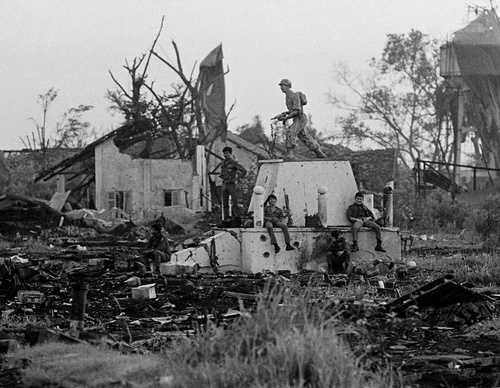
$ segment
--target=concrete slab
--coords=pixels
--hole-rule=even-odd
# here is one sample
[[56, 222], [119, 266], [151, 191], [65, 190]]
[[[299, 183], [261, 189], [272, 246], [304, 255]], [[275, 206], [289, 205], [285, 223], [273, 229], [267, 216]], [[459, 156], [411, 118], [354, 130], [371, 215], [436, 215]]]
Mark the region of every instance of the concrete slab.
[[[292, 251], [285, 251], [284, 235], [280, 229], [275, 228], [275, 232], [278, 243], [282, 248], [277, 255], [270, 241], [269, 232], [264, 228], [232, 228], [225, 231], [214, 235], [219, 272], [234, 270], [250, 273], [264, 272], [268, 270], [272, 272], [279, 270], [290, 270], [293, 274], [305, 270], [319, 270], [321, 265], [325, 263], [325, 249], [332, 230], [340, 230], [342, 235], [348, 242], [352, 244], [352, 237], [350, 228], [307, 228], [290, 228], [291, 242], [296, 249]], [[360, 232], [358, 238], [359, 251], [350, 254], [352, 261], [357, 263], [371, 262], [376, 258], [386, 262], [397, 261], [401, 260], [401, 246], [399, 230], [390, 228], [382, 228], [383, 245], [387, 252], [383, 253], [374, 251], [376, 244], [375, 233], [369, 229], [363, 228]], [[209, 253], [212, 237], [202, 242], [201, 246], [182, 250], [172, 254], [171, 265], [177, 263], [186, 265], [193, 264], [198, 264], [201, 272], [212, 271]]]
[[[319, 270], [321, 265], [326, 262], [325, 253], [329, 237], [333, 229], [339, 230], [339, 228], [290, 228], [291, 243], [296, 249], [292, 251], [285, 251], [285, 245], [283, 233], [278, 227], [274, 229], [278, 243], [282, 248], [280, 252], [276, 254], [270, 240], [267, 230], [263, 228], [253, 228], [241, 230], [242, 244], [242, 271], [252, 273], [261, 272], [266, 269], [274, 272], [278, 270], [289, 270], [294, 273], [304, 270]], [[376, 240], [374, 232], [364, 227], [359, 233], [358, 240], [360, 251], [351, 253], [351, 261], [356, 262], [371, 262], [376, 258], [388, 262], [401, 260], [401, 245], [398, 229], [382, 228], [383, 245], [387, 252], [375, 252]], [[353, 243], [350, 228], [343, 228], [340, 235], [346, 238], [346, 242]]]
[[226, 231], [219, 231], [212, 236], [200, 242], [199, 246], [194, 248], [189, 248], [173, 253], [171, 257], [170, 265], [198, 265], [199, 272], [211, 272], [212, 269], [210, 253], [213, 245], [213, 249], [217, 258], [218, 267], [222, 272], [230, 270], [241, 270], [241, 239], [239, 229], [233, 229]]
[[171, 275], [190, 274], [195, 273], [198, 269], [198, 264], [191, 261], [189, 262], [179, 263], [175, 263], [169, 262], [160, 264], [160, 273], [167, 275]]

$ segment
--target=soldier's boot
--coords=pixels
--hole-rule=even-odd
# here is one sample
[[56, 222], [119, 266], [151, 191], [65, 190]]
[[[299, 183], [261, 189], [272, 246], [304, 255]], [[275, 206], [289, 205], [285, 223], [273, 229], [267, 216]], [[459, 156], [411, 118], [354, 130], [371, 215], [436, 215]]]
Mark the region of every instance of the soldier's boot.
[[316, 158], [326, 158], [326, 154], [321, 150], [322, 149], [318, 147], [318, 148], [314, 150], [315, 154], [316, 154]]
[[359, 251], [359, 247], [357, 243], [357, 241], [353, 241], [352, 248], [351, 247], [351, 252], [355, 252]]
[[279, 254], [279, 252], [281, 249], [277, 243], [272, 244], [274, 245], [276, 255], [278, 252]]
[[382, 242], [381, 240], [377, 240], [377, 244], [375, 248], [375, 251], [382, 252], [386, 252], [386, 251], [382, 246]]

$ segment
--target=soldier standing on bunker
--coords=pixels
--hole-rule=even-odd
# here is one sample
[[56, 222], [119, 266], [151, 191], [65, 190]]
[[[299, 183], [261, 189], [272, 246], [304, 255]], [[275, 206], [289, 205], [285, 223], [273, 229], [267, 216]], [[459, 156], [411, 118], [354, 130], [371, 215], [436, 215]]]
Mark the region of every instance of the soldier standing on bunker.
[[376, 234], [377, 244], [374, 251], [387, 252], [382, 246], [381, 227], [375, 222], [373, 213], [363, 204], [364, 198], [364, 192], [357, 192], [355, 195], [355, 203], [349, 206], [346, 212], [346, 217], [352, 224], [352, 231], [353, 241], [352, 252], [355, 252], [359, 250], [357, 242], [358, 238], [358, 233], [362, 226], [368, 227], [374, 230]]
[[[301, 100], [299, 93], [293, 92], [291, 89], [292, 86], [291, 81], [287, 79], [283, 79], [279, 83], [281, 90], [285, 95], [285, 101], [288, 111], [282, 113], [272, 118], [272, 120], [282, 121], [284, 123], [286, 130], [286, 140], [287, 158], [292, 159], [294, 158], [294, 150], [296, 147], [297, 137], [312, 151], [315, 153], [317, 158], [325, 158], [326, 156], [322, 151], [319, 145], [306, 131], [307, 117], [303, 110], [302, 106], [305, 105]], [[286, 128], [286, 120], [291, 118], [293, 119], [293, 124]]]
[[224, 220], [229, 220], [229, 196], [231, 196], [232, 210], [232, 215], [234, 218], [237, 214], [238, 204], [236, 184], [238, 180], [245, 177], [247, 172], [246, 169], [232, 158], [232, 148], [226, 145], [223, 150], [224, 159], [221, 164], [221, 170], [220, 177], [222, 180], [222, 197]]

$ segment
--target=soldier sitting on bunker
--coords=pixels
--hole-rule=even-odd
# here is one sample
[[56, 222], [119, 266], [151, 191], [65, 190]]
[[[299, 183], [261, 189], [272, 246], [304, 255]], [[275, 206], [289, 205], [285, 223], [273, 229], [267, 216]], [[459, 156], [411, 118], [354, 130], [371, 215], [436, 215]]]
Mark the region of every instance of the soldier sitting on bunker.
[[359, 251], [358, 240], [358, 234], [360, 229], [364, 226], [375, 230], [377, 243], [374, 251], [387, 252], [382, 246], [381, 227], [375, 222], [373, 213], [363, 204], [364, 198], [364, 192], [357, 192], [355, 195], [355, 203], [349, 206], [346, 212], [346, 217], [352, 224], [352, 233], [353, 241], [352, 252]]
[[271, 239], [271, 244], [273, 244], [275, 249], [275, 253], [279, 253], [280, 248], [277, 242], [274, 232], [273, 227], [278, 227], [282, 229], [284, 234], [286, 246], [286, 251], [294, 250], [294, 248], [290, 243], [290, 237], [287, 225], [282, 222], [283, 216], [283, 210], [276, 206], [277, 199], [275, 195], [271, 194], [266, 200], [264, 207], [264, 226], [268, 231], [270, 235]]
[[329, 252], [327, 252], [326, 257], [328, 265], [328, 272], [336, 274], [343, 273], [348, 273], [350, 264], [350, 253], [346, 241], [344, 237], [340, 237], [340, 232], [335, 230], [331, 234], [332, 239], [329, 248]]

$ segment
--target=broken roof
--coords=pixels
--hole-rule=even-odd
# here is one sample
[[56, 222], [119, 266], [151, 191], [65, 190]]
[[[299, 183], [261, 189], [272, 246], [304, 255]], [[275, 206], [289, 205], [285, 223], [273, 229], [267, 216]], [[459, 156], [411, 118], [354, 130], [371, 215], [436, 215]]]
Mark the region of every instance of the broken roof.
[[263, 148], [259, 147], [248, 141], [239, 135], [228, 131], [226, 140], [231, 142], [235, 144], [238, 148], [242, 148], [261, 157], [266, 158], [270, 156]]
[[[89, 160], [94, 157], [96, 147], [113, 137], [126, 136], [130, 131], [130, 124], [126, 124], [103, 136], [87, 146], [80, 152], [72, 157], [68, 158], [53, 166], [41, 172], [36, 176], [35, 181], [36, 182], [43, 180], [45, 181], [59, 174], [67, 172], [71, 167]], [[227, 141], [233, 143], [238, 147], [246, 150], [259, 156], [264, 158], [268, 157], [267, 152], [261, 148], [244, 139], [238, 135], [228, 131], [227, 136]], [[134, 147], [138, 149], [145, 146], [140, 144], [138, 146], [130, 145], [127, 147], [130, 149]], [[160, 138], [159, 141], [155, 142], [157, 148], [163, 144]], [[155, 158], [159, 158], [157, 154]], [[82, 173], [90, 173], [86, 171]], [[155, 150], [152, 150], [152, 155]], [[167, 138], [165, 141], [169, 141]]]
[[38, 174], [35, 178], [35, 182], [42, 180], [46, 181], [53, 177], [66, 171], [70, 168], [78, 164], [78, 163], [82, 163], [94, 157], [94, 152], [96, 147], [104, 142], [108, 139], [115, 135], [123, 127], [121, 127], [107, 134], [88, 145], [81, 151], [75, 155], [69, 158], [63, 160], [57, 164], [48, 169], [44, 170]]

